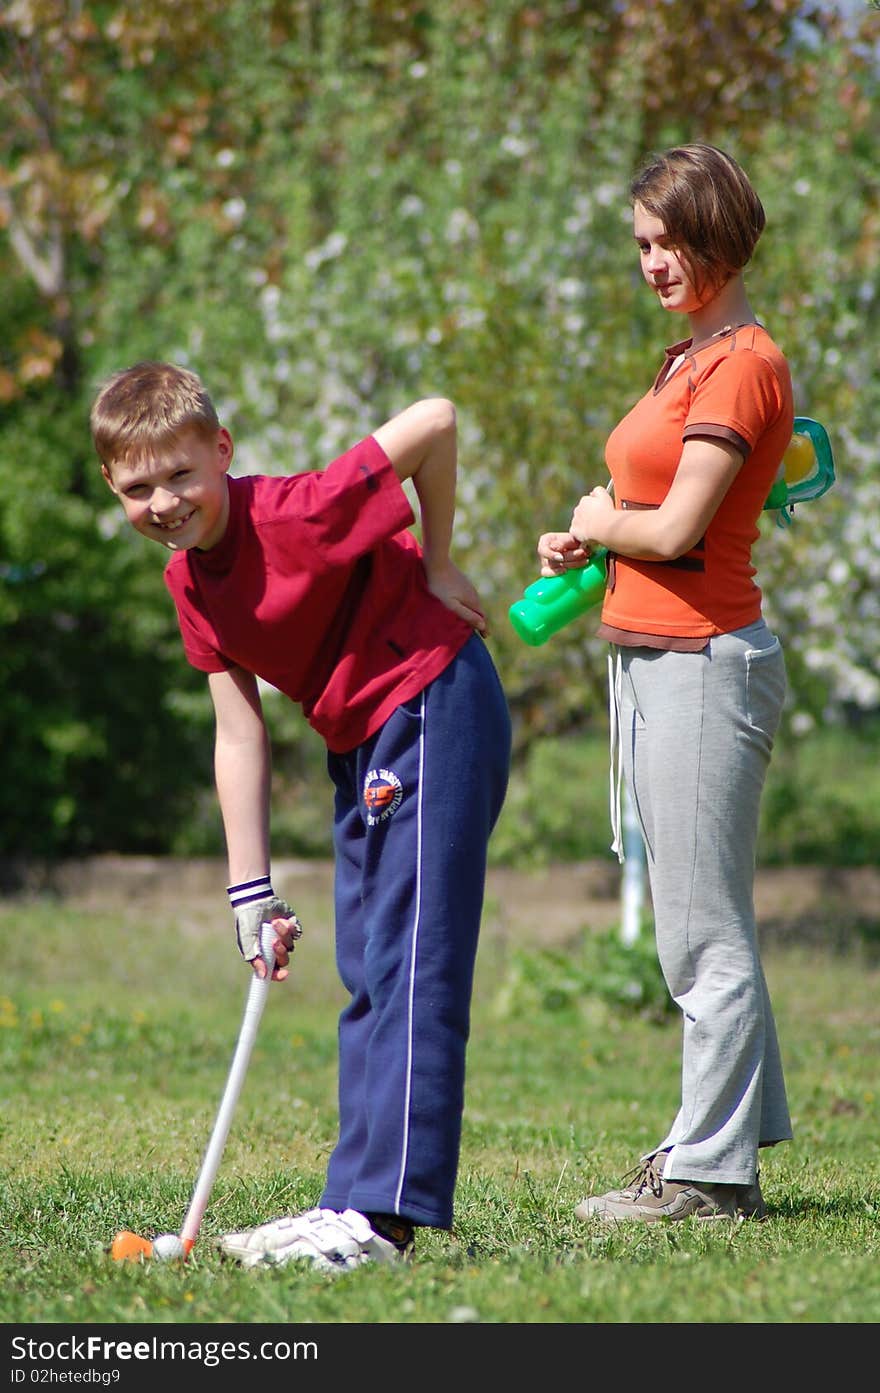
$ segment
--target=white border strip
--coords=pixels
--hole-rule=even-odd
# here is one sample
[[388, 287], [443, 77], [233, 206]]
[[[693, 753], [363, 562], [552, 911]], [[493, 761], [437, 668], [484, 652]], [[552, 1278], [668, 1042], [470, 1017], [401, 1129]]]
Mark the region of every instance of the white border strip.
[[395, 1212], [399, 1212], [408, 1158], [410, 1125], [410, 1112], [413, 1058], [414, 1025], [413, 1027], [416, 960], [420, 923], [422, 891], [423, 782], [424, 770], [426, 696], [424, 690], [421, 697], [420, 713], [421, 729], [419, 740], [419, 759], [417, 819], [416, 882], [416, 896], [411, 945], [407, 1019], [407, 1051], [406, 1074], [403, 1120], [403, 1141], [399, 1176], [395, 1197]]

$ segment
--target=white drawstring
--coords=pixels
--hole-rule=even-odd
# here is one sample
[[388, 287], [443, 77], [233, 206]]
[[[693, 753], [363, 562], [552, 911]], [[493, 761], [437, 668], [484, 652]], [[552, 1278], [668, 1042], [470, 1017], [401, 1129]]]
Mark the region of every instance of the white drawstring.
[[622, 682], [622, 664], [620, 652], [611, 648], [607, 658], [609, 693], [610, 765], [609, 772], [610, 804], [610, 818], [613, 837], [610, 849], [617, 854], [620, 865], [625, 861], [624, 841], [622, 831], [621, 795], [622, 791], [622, 745], [620, 729], [620, 706]]

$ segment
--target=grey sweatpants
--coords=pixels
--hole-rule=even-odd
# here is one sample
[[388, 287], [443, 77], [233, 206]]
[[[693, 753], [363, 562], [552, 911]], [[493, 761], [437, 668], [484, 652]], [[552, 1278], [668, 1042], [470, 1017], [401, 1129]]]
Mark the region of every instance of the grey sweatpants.
[[620, 648], [619, 708], [623, 771], [644, 836], [660, 963], [669, 991], [684, 1016], [681, 1107], [664, 1140], [650, 1152], [669, 1149], [665, 1177], [750, 1185], [756, 1174], [758, 1148], [791, 1138], [792, 1133], [775, 1025], [757, 945], [753, 890], [760, 797], [785, 696], [785, 665], [779, 641], [762, 622], [712, 639], [701, 653], [682, 653], [641, 648]]

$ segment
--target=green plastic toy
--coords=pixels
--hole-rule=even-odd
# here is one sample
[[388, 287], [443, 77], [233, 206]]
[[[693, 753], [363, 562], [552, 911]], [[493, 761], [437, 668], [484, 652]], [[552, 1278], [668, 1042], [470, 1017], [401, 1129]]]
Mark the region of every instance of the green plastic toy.
[[831, 487], [836, 478], [830, 442], [826, 430], [819, 422], [807, 417], [795, 417], [793, 436], [783, 458], [783, 476], [774, 483], [764, 505], [763, 511], [790, 509], [799, 503], [819, 497]]
[[[597, 547], [586, 566], [569, 570], [557, 576], [539, 578], [526, 588], [521, 599], [509, 607], [509, 619], [518, 636], [529, 646], [540, 646], [567, 624], [603, 601], [607, 577], [607, 549]], [[789, 524], [794, 505], [823, 495], [835, 481], [833, 457], [827, 433], [822, 425], [811, 418], [795, 417], [792, 440], [783, 458], [782, 475], [774, 484], [764, 504], [763, 511], [777, 511], [781, 525]]]
[[557, 576], [542, 578], [532, 583], [525, 589], [522, 599], [510, 606], [509, 619], [520, 638], [531, 646], [540, 646], [569, 622], [601, 602], [605, 592], [607, 577], [606, 552], [604, 548], [593, 552], [588, 564], [583, 567], [569, 570]]

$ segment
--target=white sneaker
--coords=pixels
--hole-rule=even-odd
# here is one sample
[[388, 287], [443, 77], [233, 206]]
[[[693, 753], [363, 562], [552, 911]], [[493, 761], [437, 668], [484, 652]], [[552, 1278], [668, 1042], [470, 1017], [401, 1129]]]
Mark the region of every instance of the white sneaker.
[[316, 1208], [298, 1216], [287, 1216], [248, 1230], [223, 1235], [218, 1241], [221, 1250], [247, 1268], [263, 1265], [282, 1265], [292, 1261], [308, 1261], [321, 1272], [340, 1272], [368, 1262], [396, 1263], [404, 1261], [410, 1256], [411, 1247], [403, 1249], [376, 1233], [364, 1215], [352, 1208], [340, 1213], [331, 1209]]

